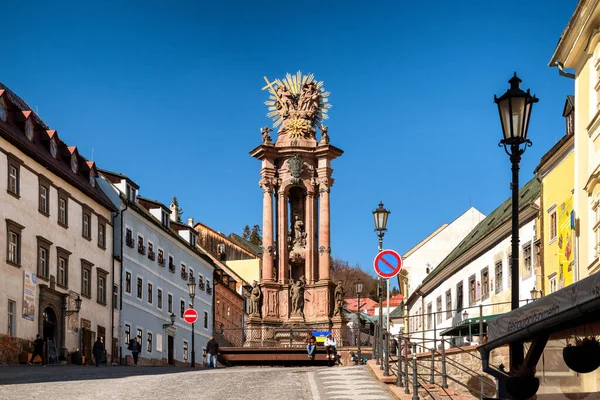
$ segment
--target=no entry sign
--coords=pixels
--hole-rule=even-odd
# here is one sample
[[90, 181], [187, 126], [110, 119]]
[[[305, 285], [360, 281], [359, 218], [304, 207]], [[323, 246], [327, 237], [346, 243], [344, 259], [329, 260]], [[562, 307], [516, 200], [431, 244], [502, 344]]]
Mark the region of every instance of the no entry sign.
[[191, 308], [189, 308], [185, 310], [184, 315], [184, 320], [190, 324], [195, 323], [198, 318], [198, 314], [197, 311]]
[[400, 271], [402, 267], [402, 260], [400, 255], [396, 251], [392, 250], [384, 250], [377, 254], [374, 260], [374, 266], [376, 273], [380, 276], [384, 278], [391, 278], [397, 275]]

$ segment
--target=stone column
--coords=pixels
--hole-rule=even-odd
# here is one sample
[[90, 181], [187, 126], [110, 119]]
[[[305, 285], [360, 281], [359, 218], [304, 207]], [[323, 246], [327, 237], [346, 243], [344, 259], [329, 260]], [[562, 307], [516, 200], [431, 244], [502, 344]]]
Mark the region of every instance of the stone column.
[[307, 233], [306, 238], [307, 240], [305, 252], [305, 277], [308, 284], [313, 284], [315, 279], [314, 262], [314, 256], [313, 258], [315, 242], [314, 244], [314, 221], [312, 217], [314, 213], [314, 192], [308, 192], [305, 200], [306, 232]]
[[330, 204], [329, 199], [330, 189], [327, 181], [320, 184], [320, 197], [319, 240], [319, 280], [330, 280], [330, 255], [331, 251], [330, 244]]
[[267, 180], [263, 180], [261, 186], [263, 190], [263, 273], [260, 281], [273, 282], [274, 253], [273, 240], [273, 186], [271, 182]]
[[278, 235], [279, 240], [278, 245], [278, 261], [279, 259], [278, 272], [279, 281], [282, 285], [286, 283], [288, 279], [288, 266], [289, 262], [288, 257], [287, 240], [288, 236], [287, 207], [287, 196], [282, 187], [278, 194], [278, 213], [277, 217], [278, 225]]

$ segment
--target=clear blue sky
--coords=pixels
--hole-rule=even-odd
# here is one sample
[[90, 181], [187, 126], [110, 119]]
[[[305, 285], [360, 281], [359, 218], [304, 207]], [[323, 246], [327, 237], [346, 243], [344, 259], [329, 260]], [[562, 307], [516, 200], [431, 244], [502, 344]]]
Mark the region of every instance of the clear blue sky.
[[502, 134], [493, 95], [504, 93], [514, 70], [540, 99], [533, 111], [529, 134], [534, 144], [523, 157], [521, 183], [528, 181], [541, 156], [565, 133], [561, 115], [566, 95], [573, 94], [573, 81], [559, 76], [555, 68], [546, 67], [557, 42], [576, 5], [576, 0], [466, 0], [458, 1], [437, 0], [425, 2], [415, 1], [236, 1], [190, 2], [143, 1], [69, 2], [8, 2], [3, 5], [3, 35], [0, 80], [26, 100], [68, 145], [76, 145], [83, 156], [94, 159], [99, 167], [127, 174], [141, 186], [141, 195], [168, 203], [177, 194], [185, 214], [224, 233], [241, 232], [244, 225], [262, 224], [262, 193], [258, 186], [260, 163], [247, 153], [261, 142], [259, 128], [267, 124], [263, 75], [273, 79], [298, 70], [314, 73], [331, 93], [329, 131], [331, 142], [346, 153], [333, 163], [335, 182], [332, 192], [332, 254], [370, 271], [378, 247], [371, 213], [381, 199], [391, 212], [384, 246], [404, 253], [444, 222], [450, 222], [472, 205], [487, 215], [509, 196], [510, 164], [503, 150], [496, 146]]

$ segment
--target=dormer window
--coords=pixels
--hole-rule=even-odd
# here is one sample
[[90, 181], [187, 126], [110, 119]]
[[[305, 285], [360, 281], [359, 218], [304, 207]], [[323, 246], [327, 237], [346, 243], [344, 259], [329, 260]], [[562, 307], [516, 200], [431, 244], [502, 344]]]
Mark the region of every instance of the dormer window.
[[191, 232], [190, 231], [191, 241], [190, 243], [192, 247], [196, 247], [197, 237], [195, 233]]
[[163, 210], [161, 214], [161, 221], [163, 226], [168, 228], [169, 226], [169, 217], [167, 213]]
[[7, 107], [5, 101], [3, 97], [0, 97], [0, 120], [7, 122], [7, 114], [8, 116]]
[[92, 187], [95, 187], [96, 182], [95, 175], [93, 170], [91, 170], [89, 176], [89, 181]]
[[134, 188], [128, 184], [126, 186], [126, 191], [127, 199], [132, 202], [134, 202], [136, 197], [136, 192], [135, 188]]
[[31, 118], [30, 118], [26, 120], [25, 125], [25, 133], [28, 140], [33, 141], [34, 133], [34, 129], [33, 124]]
[[57, 143], [55, 138], [52, 138], [50, 142], [50, 152], [53, 158], [56, 158], [57, 156]]
[[70, 164], [73, 172], [76, 173], [78, 172], [78, 165], [77, 154], [75, 153], [74, 152], [71, 156]]

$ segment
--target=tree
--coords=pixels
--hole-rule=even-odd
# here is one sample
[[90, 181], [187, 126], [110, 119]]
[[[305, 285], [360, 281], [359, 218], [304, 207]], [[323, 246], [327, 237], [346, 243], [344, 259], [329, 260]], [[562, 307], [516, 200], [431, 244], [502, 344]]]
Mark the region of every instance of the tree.
[[395, 296], [399, 294], [400, 294], [399, 288], [395, 287], [390, 291], [390, 296]]
[[[347, 261], [336, 258], [332, 258], [331, 265], [331, 278], [337, 285], [337, 282], [342, 281], [342, 286], [344, 290], [346, 298], [352, 298], [356, 297], [355, 288], [355, 281], [360, 280], [363, 284], [363, 291], [361, 294], [362, 299], [368, 297], [377, 300], [376, 294], [377, 280], [361, 269], [360, 265], [351, 266]], [[375, 288], [375, 292], [373, 292], [372, 288]]]
[[249, 225], [245, 225], [244, 229], [243, 227], [242, 238], [245, 240], [250, 241], [251, 231]]
[[183, 211], [179, 206], [178, 200], [176, 196], [174, 196], [173, 199], [172, 203], [174, 204], [176, 211], [176, 222], [181, 223], [184, 221], [182, 219]]
[[252, 229], [248, 240], [253, 244], [258, 246], [262, 246], [262, 234], [261, 229], [259, 225], [254, 225]]

